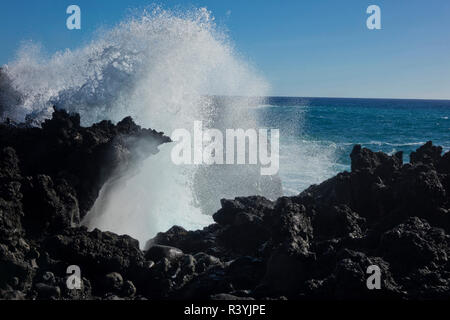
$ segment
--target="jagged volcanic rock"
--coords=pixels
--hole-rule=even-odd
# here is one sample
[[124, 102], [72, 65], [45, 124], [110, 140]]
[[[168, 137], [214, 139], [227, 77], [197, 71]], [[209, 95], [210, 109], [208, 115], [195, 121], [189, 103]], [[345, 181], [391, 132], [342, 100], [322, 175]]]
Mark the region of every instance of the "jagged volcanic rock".
[[[42, 128], [16, 125], [10, 123], [0, 124], [0, 297], [9, 298], [53, 298], [72, 297], [72, 293], [66, 293], [61, 275], [67, 268], [66, 262], [83, 264], [90, 273], [97, 274], [102, 265], [106, 268], [121, 265], [125, 269], [131, 272], [129, 267], [145, 263], [136, 240], [114, 235], [109, 239], [106, 233], [95, 232], [89, 233], [83, 228], [78, 228], [80, 221], [93, 205], [103, 184], [115, 174], [134, 165], [143, 158], [158, 152], [157, 145], [171, 141], [168, 137], [153, 130], [139, 128], [128, 116], [116, 125], [108, 121], [103, 121], [87, 128], [81, 127], [79, 115], [75, 114], [71, 115], [62, 110], [55, 110], [53, 117], [42, 124]], [[56, 274], [56, 280], [46, 283], [40, 278], [48, 272]], [[79, 296], [90, 297], [90, 293]], [[140, 152], [135, 151], [138, 143]]]
[[[177, 247], [186, 254], [195, 255], [199, 252], [219, 258], [222, 264], [216, 264], [185, 284], [182, 289], [175, 285], [168, 297], [225, 298], [235, 297], [309, 299], [447, 299], [450, 293], [450, 264], [448, 258], [450, 251], [450, 223], [449, 153], [442, 156], [442, 149], [429, 142], [411, 155], [411, 163], [403, 164], [401, 152], [392, 156], [355, 146], [351, 154], [352, 171], [342, 173], [318, 185], [313, 185], [296, 197], [283, 197], [274, 202], [261, 197], [251, 197], [222, 200], [222, 208], [214, 216], [216, 224], [199, 231], [187, 231], [179, 227], [175, 227], [151, 240], [149, 244], [160, 244]], [[367, 268], [373, 264], [380, 268], [382, 276], [381, 290], [368, 290], [366, 283], [368, 277]]]
[[[69, 114], [62, 110], [55, 110], [53, 118], [42, 123], [42, 128], [32, 127], [20, 127], [12, 125], [0, 125], [0, 150], [10, 147], [20, 160], [17, 165], [21, 176], [30, 177], [25, 184], [29, 188], [35, 190], [36, 200], [46, 201], [50, 198], [65, 195], [78, 203], [80, 218], [84, 217], [95, 201], [102, 186], [116, 171], [125, 170], [139, 159], [158, 152], [157, 148], [159, 144], [169, 142], [170, 139], [153, 130], [143, 129], [136, 125], [130, 117], [124, 119], [116, 125], [106, 120], [87, 128], [80, 127], [80, 118], [78, 114]], [[146, 141], [139, 145], [139, 152], [133, 151], [140, 141]], [[11, 160], [14, 156], [10, 155]]]
[[[79, 222], [93, 204], [103, 183], [118, 170], [123, 170], [140, 158], [157, 152], [156, 146], [169, 140], [158, 132], [139, 128], [128, 117], [116, 125], [106, 121], [84, 128], [79, 125], [79, 116], [56, 110], [52, 118], [38, 128], [0, 124], [0, 298], [12, 299], [267, 299], [448, 299], [450, 292], [450, 153], [442, 155], [442, 149], [429, 142], [412, 154], [410, 163], [402, 164], [402, 154], [388, 155], [355, 146], [351, 154], [352, 172], [344, 172], [293, 197], [282, 197], [274, 202], [260, 196], [222, 200], [222, 207], [214, 216], [216, 223], [201, 230], [187, 231], [177, 225], [149, 240], [145, 251], [140, 251], [138, 242], [130, 237], [80, 227]], [[71, 265], [78, 265], [82, 270], [81, 289], [68, 289], [66, 269]], [[375, 264], [381, 271], [381, 290], [367, 290], [367, 268]], [[133, 152], [135, 144], [148, 139], [147, 148], [138, 153]]]

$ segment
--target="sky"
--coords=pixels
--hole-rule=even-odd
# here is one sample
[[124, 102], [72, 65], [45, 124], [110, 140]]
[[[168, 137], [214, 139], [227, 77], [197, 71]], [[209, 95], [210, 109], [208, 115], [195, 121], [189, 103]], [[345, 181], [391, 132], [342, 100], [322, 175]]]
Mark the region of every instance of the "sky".
[[[205, 0], [179, 1], [165, 0], [157, 3], [168, 9], [177, 8], [207, 7], [213, 13], [219, 26], [226, 29], [240, 54], [253, 64], [271, 84], [271, 95], [282, 96], [396, 98], [450, 99], [450, 0], [344, 0]], [[0, 13], [0, 66], [13, 60], [22, 42], [31, 40], [41, 44], [49, 54], [61, 50], [77, 48], [88, 42], [97, 29], [114, 26], [129, 15], [131, 9], [143, 8], [155, 2], [140, 0], [16, 0], [2, 2]], [[69, 31], [66, 27], [67, 6], [77, 4], [82, 10], [82, 29]], [[366, 12], [367, 7], [373, 4], [381, 8], [381, 30], [369, 30], [365, 24], [369, 16]]]

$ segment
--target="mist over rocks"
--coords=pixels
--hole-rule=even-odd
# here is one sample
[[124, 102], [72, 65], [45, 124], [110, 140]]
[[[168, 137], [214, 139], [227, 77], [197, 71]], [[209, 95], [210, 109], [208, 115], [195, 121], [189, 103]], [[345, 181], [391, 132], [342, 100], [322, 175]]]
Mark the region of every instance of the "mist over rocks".
[[[0, 148], [12, 148], [17, 156], [18, 167], [22, 176], [29, 177], [27, 182], [28, 188], [41, 190], [40, 193], [48, 193], [48, 188], [54, 188], [56, 193], [60, 192], [66, 196], [72, 195], [79, 208], [79, 219], [83, 218], [94, 203], [103, 184], [119, 171], [124, 171], [138, 161], [158, 152], [157, 146], [163, 143], [171, 142], [169, 138], [153, 130], [140, 128], [130, 117], [125, 118], [116, 125], [109, 121], [103, 121], [86, 128], [80, 126], [80, 116], [76, 114], [69, 114], [65, 111], [55, 109], [52, 118], [43, 122], [41, 128], [24, 125], [0, 125]], [[45, 199], [43, 195], [35, 193], [36, 198]], [[52, 193], [45, 196], [52, 197], [57, 195]]]
[[[80, 127], [80, 116], [56, 109], [52, 118], [43, 123], [41, 128], [10, 124], [0, 124], [0, 298], [5, 299], [247, 299], [447, 299], [450, 293], [450, 196], [450, 154], [429, 142], [412, 153], [410, 163], [402, 164], [402, 154], [390, 155], [355, 146], [350, 156], [352, 161], [351, 172], [344, 172], [293, 197], [281, 197], [274, 202], [261, 196], [240, 197], [221, 201], [222, 208], [213, 215], [215, 223], [201, 230], [191, 231], [175, 226], [149, 240], [144, 251], [140, 250], [138, 241], [128, 236], [97, 230], [90, 231], [79, 223], [94, 203], [103, 184], [113, 176], [158, 151], [157, 145], [171, 141], [160, 132], [140, 128], [128, 117], [115, 125], [106, 120], [89, 127]], [[366, 269], [375, 264], [381, 271], [381, 290], [368, 290]], [[67, 288], [67, 266], [76, 265], [81, 268], [81, 290]]]
[[[450, 292], [449, 253], [449, 176], [448, 165], [449, 153], [442, 155], [442, 150], [428, 142], [411, 155], [411, 163], [403, 164], [401, 153], [390, 155], [355, 146], [351, 154], [352, 171], [342, 173], [293, 197], [282, 197], [275, 201], [256, 196], [222, 200], [222, 208], [214, 216], [216, 223], [202, 230], [188, 231], [176, 226], [149, 241], [148, 246], [160, 245], [177, 247], [194, 260], [196, 278], [189, 274], [188, 280], [180, 283], [170, 278], [170, 273], [164, 278], [171, 283], [161, 287], [162, 297], [173, 298], [229, 299], [233, 298], [344, 299], [447, 299]], [[366, 285], [368, 266], [376, 265], [381, 270], [381, 290], [369, 290]], [[171, 267], [185, 276], [182, 258], [157, 261], [155, 266], [164, 265], [168, 271]], [[202, 259], [214, 263], [206, 268], [197, 269], [200, 252]]]
[[[72, 242], [77, 240], [76, 234], [82, 237], [82, 242], [87, 240], [87, 229], [80, 227], [80, 222], [94, 203], [103, 184], [110, 178], [158, 151], [157, 145], [171, 141], [168, 137], [153, 130], [139, 128], [131, 118], [125, 118], [116, 125], [108, 121], [103, 121], [90, 127], [80, 127], [80, 116], [55, 109], [52, 118], [45, 121], [41, 128], [7, 122], [0, 125], [0, 277], [1, 297], [30, 298], [59, 298], [67, 295], [61, 283], [62, 279], [54, 276], [48, 277], [52, 281], [41, 278], [48, 273], [60, 275], [69, 265], [53, 258], [58, 257], [72, 259], [78, 255], [67, 255], [69, 251], [63, 246], [68, 243], [83, 260], [82, 244]], [[108, 247], [102, 241], [101, 245], [95, 246], [95, 233], [89, 233], [89, 237], [94, 237], [87, 252], [94, 250], [97, 260], [102, 252], [97, 248], [105, 248], [107, 256], [121, 247], [125, 240], [119, 240]], [[137, 240], [132, 240], [124, 252], [131, 255], [129, 248], [135, 246], [139, 252]], [[105, 265], [115, 266], [114, 261], [106, 261]], [[124, 251], [115, 257], [122, 257], [123, 264]], [[102, 234], [102, 240], [106, 239], [106, 234]], [[139, 143], [139, 152], [135, 151]]]
[[20, 104], [23, 100], [22, 95], [18, 91], [14, 89], [11, 83], [11, 80], [7, 74], [1, 66], [0, 68], [0, 121], [4, 121], [8, 116], [12, 108]]

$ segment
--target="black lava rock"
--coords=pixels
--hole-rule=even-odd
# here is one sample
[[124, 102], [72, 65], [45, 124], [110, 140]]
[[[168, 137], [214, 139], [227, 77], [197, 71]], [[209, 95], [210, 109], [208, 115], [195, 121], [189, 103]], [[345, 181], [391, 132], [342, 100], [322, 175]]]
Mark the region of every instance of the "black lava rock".
[[[145, 252], [140, 249], [138, 241], [126, 235], [120, 236], [110, 232], [89, 231], [79, 223], [95, 202], [101, 188], [116, 170], [126, 169], [137, 161], [157, 152], [157, 146], [170, 140], [156, 131], [140, 128], [128, 117], [115, 125], [105, 120], [88, 128], [81, 127], [78, 115], [55, 109], [53, 117], [42, 124], [42, 128], [9, 123], [0, 124], [0, 299], [212, 299], [216, 300], [253, 299], [448, 299], [450, 291], [450, 153], [442, 154], [442, 149], [429, 142], [411, 154], [411, 162], [403, 165], [401, 152], [392, 156], [355, 146], [351, 154], [351, 172], [344, 172], [293, 197], [282, 197], [274, 201], [258, 196], [244, 197], [221, 201], [222, 207], [213, 217], [216, 223], [198, 231], [189, 231], [176, 226], [148, 241]], [[380, 270], [380, 289], [371, 290], [367, 285], [371, 270]], [[67, 272], [69, 266], [76, 266], [80, 269], [79, 288], [74, 289], [67, 285], [76, 275]]]

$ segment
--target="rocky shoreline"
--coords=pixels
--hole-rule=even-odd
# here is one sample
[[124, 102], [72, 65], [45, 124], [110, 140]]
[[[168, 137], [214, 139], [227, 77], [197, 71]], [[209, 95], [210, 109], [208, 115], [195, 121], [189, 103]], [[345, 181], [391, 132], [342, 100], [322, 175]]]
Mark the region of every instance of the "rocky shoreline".
[[[256, 196], [222, 200], [222, 208], [213, 215], [216, 223], [198, 231], [188, 231], [176, 226], [150, 240], [142, 252], [136, 239], [97, 230], [90, 232], [79, 223], [94, 203], [102, 186], [112, 175], [157, 152], [160, 144], [170, 142], [169, 138], [153, 130], [142, 129], [127, 117], [116, 125], [106, 120], [87, 128], [81, 127], [79, 116], [55, 110], [53, 118], [43, 123], [41, 129], [7, 123], [0, 125], [0, 299], [178, 299], [211, 299], [215, 300], [252, 299], [449, 299], [450, 289], [450, 153], [442, 154], [442, 149], [429, 142], [410, 155], [410, 163], [403, 164], [401, 152], [391, 156], [355, 146], [351, 154], [351, 172], [344, 172], [293, 197], [282, 197], [275, 201]], [[67, 269], [71, 264], [81, 267], [82, 281], [81, 290], [67, 289]], [[381, 271], [381, 290], [369, 290], [366, 285], [367, 267], [377, 265]], [[135, 152], [138, 142], [140, 153]]]

